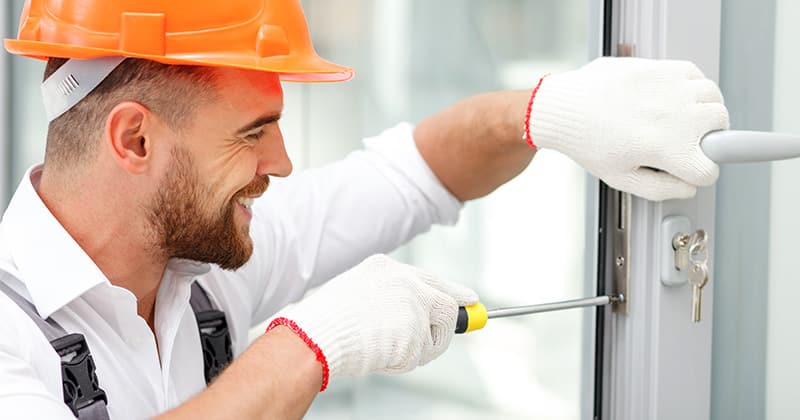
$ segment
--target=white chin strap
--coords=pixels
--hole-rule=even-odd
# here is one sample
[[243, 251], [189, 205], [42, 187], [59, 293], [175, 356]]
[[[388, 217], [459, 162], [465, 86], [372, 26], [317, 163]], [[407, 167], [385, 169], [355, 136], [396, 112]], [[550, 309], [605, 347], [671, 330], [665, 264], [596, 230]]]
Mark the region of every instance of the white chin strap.
[[46, 115], [49, 122], [59, 117], [78, 103], [100, 84], [126, 57], [100, 57], [86, 60], [70, 59], [42, 83], [41, 87]]

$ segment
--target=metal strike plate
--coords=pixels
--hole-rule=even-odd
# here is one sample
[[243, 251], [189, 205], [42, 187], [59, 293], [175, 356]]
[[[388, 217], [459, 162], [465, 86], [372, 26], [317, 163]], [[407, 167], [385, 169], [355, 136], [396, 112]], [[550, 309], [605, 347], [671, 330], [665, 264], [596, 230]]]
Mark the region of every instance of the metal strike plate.
[[660, 261], [661, 281], [665, 286], [674, 287], [680, 286], [688, 282], [687, 270], [677, 270], [675, 258], [675, 250], [673, 247], [673, 239], [677, 234], [682, 233], [691, 234], [692, 230], [690, 220], [684, 216], [668, 216], [663, 219], [661, 226], [660, 249]]
[[628, 314], [628, 306], [630, 282], [630, 243], [632, 198], [630, 194], [615, 190], [611, 190], [611, 215], [613, 224], [610, 230], [612, 242], [612, 267], [611, 271], [614, 296], [624, 296], [624, 300], [613, 306], [613, 311], [617, 313]]

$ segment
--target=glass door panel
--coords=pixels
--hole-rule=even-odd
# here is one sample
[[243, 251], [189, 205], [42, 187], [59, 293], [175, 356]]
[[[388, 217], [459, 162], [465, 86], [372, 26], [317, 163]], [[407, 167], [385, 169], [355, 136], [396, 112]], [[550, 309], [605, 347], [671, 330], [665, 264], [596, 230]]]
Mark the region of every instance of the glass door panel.
[[[330, 162], [361, 146], [359, 141], [403, 120], [416, 122], [461, 98], [492, 89], [531, 88], [541, 74], [575, 68], [589, 60], [589, 42], [590, 4], [585, 1], [506, 0], [484, 1], [444, 0], [437, 1], [305, 0], [304, 5], [317, 51], [328, 59], [355, 67], [358, 75], [348, 83], [332, 85], [285, 85], [286, 110], [282, 125], [288, 147], [298, 169]], [[455, 338], [447, 353], [429, 365], [406, 375], [375, 375], [355, 380], [338, 380], [315, 401], [307, 419], [435, 418], [440, 419], [586, 419], [591, 411], [593, 368], [593, 310], [584, 309], [512, 319], [491, 320], [484, 330]], [[588, 296], [594, 292], [595, 225], [594, 180], [565, 156], [545, 150], [523, 174], [485, 199], [466, 204], [457, 227], [437, 227], [394, 253], [398, 258], [474, 288], [488, 308], [529, 304]]]

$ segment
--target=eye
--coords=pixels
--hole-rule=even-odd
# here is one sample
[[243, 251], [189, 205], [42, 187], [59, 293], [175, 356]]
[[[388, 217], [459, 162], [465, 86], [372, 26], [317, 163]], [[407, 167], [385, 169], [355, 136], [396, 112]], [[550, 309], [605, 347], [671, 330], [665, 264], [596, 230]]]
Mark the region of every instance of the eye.
[[261, 138], [264, 134], [264, 130], [260, 130], [260, 131], [246, 135], [245, 139], [252, 141], [257, 141], [261, 139]]

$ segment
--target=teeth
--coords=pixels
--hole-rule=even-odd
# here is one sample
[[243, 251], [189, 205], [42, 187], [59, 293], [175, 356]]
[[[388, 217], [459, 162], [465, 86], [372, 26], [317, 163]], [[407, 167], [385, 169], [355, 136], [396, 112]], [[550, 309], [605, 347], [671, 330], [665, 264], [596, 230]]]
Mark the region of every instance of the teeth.
[[248, 209], [250, 209], [254, 201], [255, 200], [251, 197], [241, 197], [236, 201], [244, 207]]

